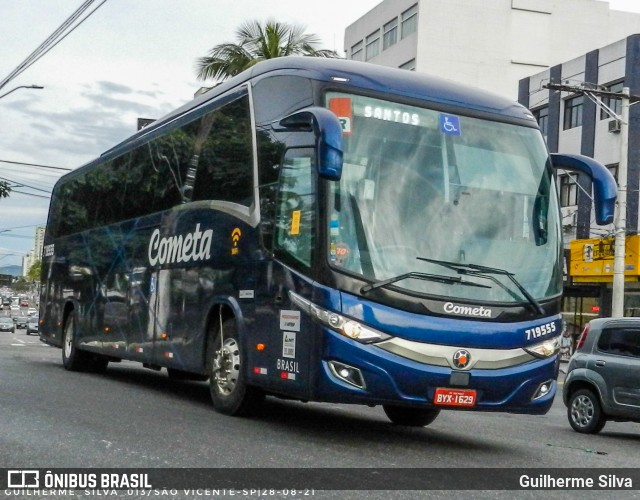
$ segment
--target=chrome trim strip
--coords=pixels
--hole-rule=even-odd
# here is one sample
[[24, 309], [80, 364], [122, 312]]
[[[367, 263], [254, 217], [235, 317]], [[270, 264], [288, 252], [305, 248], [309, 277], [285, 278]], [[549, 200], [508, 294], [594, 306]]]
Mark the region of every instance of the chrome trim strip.
[[453, 359], [454, 353], [460, 349], [466, 349], [471, 354], [471, 360], [468, 366], [462, 369], [466, 371], [474, 368], [479, 369], [498, 369], [515, 366], [537, 359], [520, 348], [514, 349], [485, 349], [422, 343], [399, 338], [398, 337], [372, 344], [384, 350], [417, 362], [437, 366], [449, 367], [456, 370], [460, 369], [454, 366]]
[[293, 304], [297, 305], [300, 309], [310, 315], [312, 303], [308, 300], [290, 290], [288, 292], [289, 297]]

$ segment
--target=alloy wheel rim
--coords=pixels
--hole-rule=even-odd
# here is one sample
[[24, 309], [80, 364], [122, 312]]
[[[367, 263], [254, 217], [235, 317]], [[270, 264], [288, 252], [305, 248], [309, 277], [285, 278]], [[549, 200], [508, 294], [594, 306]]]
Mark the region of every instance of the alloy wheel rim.
[[73, 338], [74, 334], [73, 329], [73, 325], [69, 324], [66, 329], [65, 335], [64, 346], [64, 351], [65, 357], [69, 358], [71, 354], [73, 343]]
[[226, 396], [232, 393], [235, 389], [237, 384], [240, 371], [240, 357], [239, 346], [236, 340], [232, 338], [227, 338], [220, 350], [216, 351], [213, 366], [213, 374], [216, 385], [220, 393]]
[[592, 400], [588, 397], [583, 395], [575, 399], [572, 405], [571, 412], [572, 419], [577, 426], [584, 427], [588, 426], [593, 419], [594, 415], [594, 405]]

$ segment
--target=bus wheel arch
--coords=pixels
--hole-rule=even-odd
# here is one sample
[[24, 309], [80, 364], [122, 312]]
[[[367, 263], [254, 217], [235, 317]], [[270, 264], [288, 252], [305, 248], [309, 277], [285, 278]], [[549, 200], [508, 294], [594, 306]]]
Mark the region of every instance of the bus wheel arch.
[[82, 350], [78, 348], [77, 335], [77, 317], [74, 305], [69, 303], [65, 306], [62, 327], [62, 359], [64, 368], [70, 371], [90, 371], [96, 373], [100, 373], [106, 370], [108, 363], [108, 358]]
[[213, 308], [209, 318], [208, 327], [207, 356], [207, 372], [209, 376], [209, 389], [214, 408], [220, 413], [235, 416], [248, 416], [257, 412], [264, 398], [263, 391], [246, 383], [245, 379], [246, 363], [246, 357], [239, 333], [239, 328], [237, 317], [228, 305], [220, 304]]

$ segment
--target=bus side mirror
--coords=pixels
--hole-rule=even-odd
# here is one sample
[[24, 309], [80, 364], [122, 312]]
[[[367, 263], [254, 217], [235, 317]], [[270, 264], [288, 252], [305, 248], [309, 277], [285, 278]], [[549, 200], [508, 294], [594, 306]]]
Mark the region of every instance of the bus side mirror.
[[585, 174], [592, 180], [594, 197], [594, 207], [596, 222], [600, 225], [610, 224], [614, 221], [615, 205], [617, 194], [617, 185], [615, 179], [609, 170], [605, 166], [593, 159], [582, 155], [566, 154], [551, 154], [551, 163], [554, 168], [572, 171]]
[[307, 131], [313, 130], [316, 136], [317, 170], [319, 176], [326, 179], [336, 181], [340, 180], [342, 172], [343, 160], [342, 128], [337, 116], [329, 110], [321, 107], [309, 107], [294, 113], [282, 119], [278, 124], [288, 129]]

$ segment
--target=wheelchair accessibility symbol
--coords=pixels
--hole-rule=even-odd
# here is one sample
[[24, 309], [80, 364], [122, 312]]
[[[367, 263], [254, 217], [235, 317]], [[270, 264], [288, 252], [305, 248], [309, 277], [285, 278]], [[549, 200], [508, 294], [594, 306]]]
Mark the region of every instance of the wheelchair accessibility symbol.
[[440, 114], [440, 132], [443, 134], [460, 136], [461, 132], [459, 118], [456, 116], [444, 114]]

